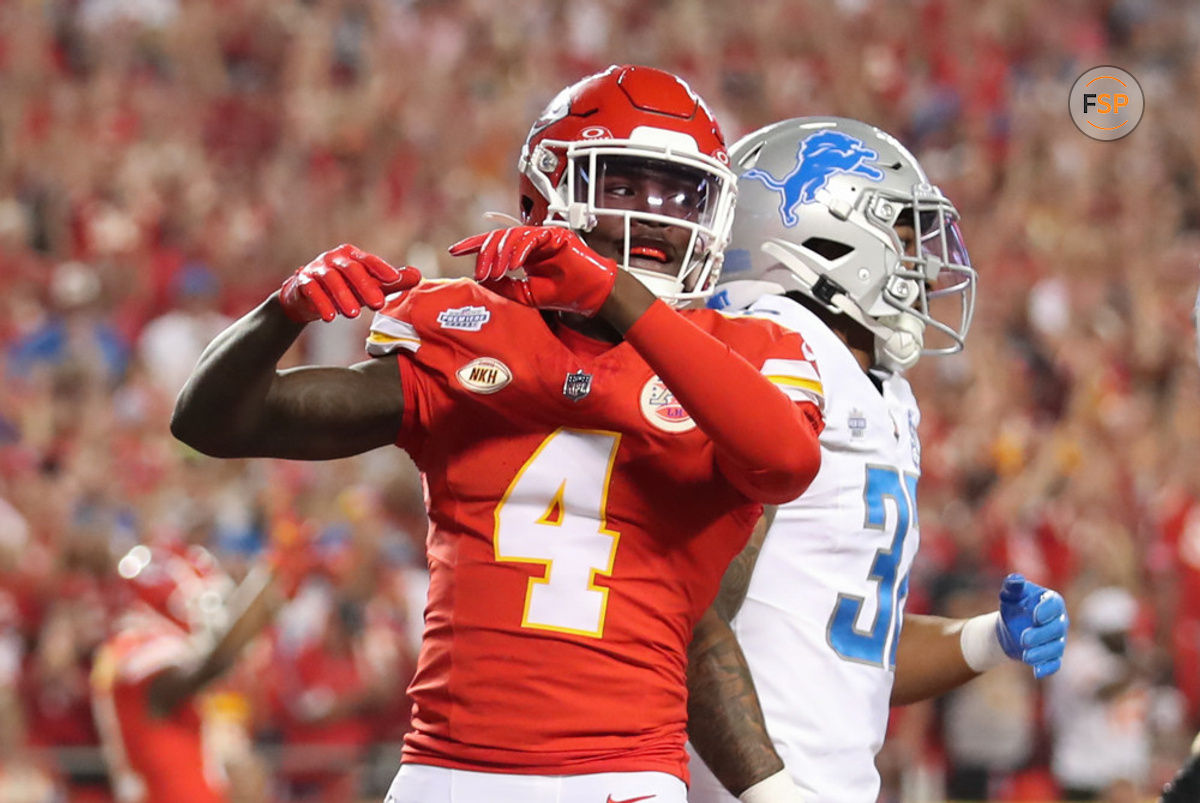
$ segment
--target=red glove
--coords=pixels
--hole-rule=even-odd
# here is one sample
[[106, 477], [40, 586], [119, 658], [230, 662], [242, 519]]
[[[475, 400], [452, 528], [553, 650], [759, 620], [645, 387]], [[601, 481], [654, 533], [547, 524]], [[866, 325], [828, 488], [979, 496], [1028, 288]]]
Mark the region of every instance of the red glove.
[[[449, 250], [454, 257], [478, 252], [475, 279], [506, 298], [537, 308], [572, 312], [594, 316], [604, 304], [613, 288], [618, 269], [616, 262], [598, 255], [572, 231], [563, 227], [519, 226], [473, 236], [453, 245]], [[524, 269], [525, 279], [507, 276], [508, 272], [519, 268]]]
[[421, 280], [420, 273], [413, 267], [395, 268], [382, 259], [349, 244], [343, 244], [324, 253], [298, 270], [283, 283], [279, 299], [287, 316], [297, 323], [306, 323], [320, 319], [330, 322], [339, 314], [351, 318], [357, 317], [363, 304], [376, 311], [383, 306], [386, 295], [412, 287]]

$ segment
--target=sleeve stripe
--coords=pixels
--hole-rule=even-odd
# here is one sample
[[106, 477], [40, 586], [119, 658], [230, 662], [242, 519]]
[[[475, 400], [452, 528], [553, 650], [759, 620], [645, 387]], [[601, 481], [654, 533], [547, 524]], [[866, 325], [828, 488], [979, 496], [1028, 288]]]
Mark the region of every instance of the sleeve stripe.
[[794, 401], [801, 402], [807, 401], [816, 405], [820, 410], [824, 411], [824, 404], [823, 387], [820, 382], [806, 379], [801, 379], [790, 376], [771, 375], [766, 378], [782, 390], [786, 396]]
[[420, 344], [420, 339], [416, 337], [396, 337], [376, 332], [371, 332], [367, 341], [382, 344], [389, 344], [402, 342], [409, 343]]
[[367, 339], [367, 352], [372, 356], [382, 356], [392, 353], [401, 348], [414, 352], [418, 350], [421, 344], [421, 340], [415, 328], [411, 324], [377, 312], [371, 324], [371, 331]]
[[763, 363], [762, 373], [769, 376], [780, 375], [786, 375], [818, 382], [821, 380], [814, 365], [808, 361], [800, 360], [768, 359]]
[[820, 410], [824, 411], [824, 398], [822, 394], [804, 388], [785, 386], [777, 386], [790, 400], [797, 402], [810, 402], [817, 406]]
[[420, 349], [420, 340], [380, 337], [373, 334], [366, 343], [366, 352], [373, 357], [379, 357], [388, 355], [396, 352], [401, 348], [415, 353]]
[[824, 410], [824, 391], [820, 376], [814, 365], [806, 360], [784, 359], [768, 359], [763, 363], [762, 372], [770, 382], [780, 388], [793, 401], [814, 403], [819, 409]]
[[818, 395], [823, 395], [823, 385], [818, 381], [810, 379], [799, 378], [792, 376], [768, 375], [766, 378], [774, 384], [788, 388], [796, 388], [806, 390]]
[[371, 324], [371, 332], [399, 338], [419, 338], [417, 331], [411, 323], [380, 313], [376, 313]]

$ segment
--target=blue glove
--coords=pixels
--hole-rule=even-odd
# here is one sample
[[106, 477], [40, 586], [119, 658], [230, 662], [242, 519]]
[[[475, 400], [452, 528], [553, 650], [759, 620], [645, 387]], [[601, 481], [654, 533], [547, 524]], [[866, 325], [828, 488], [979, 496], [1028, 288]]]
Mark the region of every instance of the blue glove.
[[1010, 574], [1005, 579], [1000, 595], [1000, 618], [996, 627], [998, 640], [1008, 658], [1021, 661], [1033, 667], [1035, 678], [1045, 678], [1060, 669], [1069, 625], [1064, 600], [1059, 593], [1028, 581], [1020, 574]]

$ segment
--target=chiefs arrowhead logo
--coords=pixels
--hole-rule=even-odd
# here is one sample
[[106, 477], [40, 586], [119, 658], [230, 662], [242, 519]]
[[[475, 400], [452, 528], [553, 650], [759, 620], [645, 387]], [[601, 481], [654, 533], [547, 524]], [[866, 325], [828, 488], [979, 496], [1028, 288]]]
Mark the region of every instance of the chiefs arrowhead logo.
[[640, 397], [640, 405], [644, 418], [655, 427], [666, 432], [679, 433], [690, 431], [696, 427], [696, 423], [658, 376], [654, 376], [643, 385]]

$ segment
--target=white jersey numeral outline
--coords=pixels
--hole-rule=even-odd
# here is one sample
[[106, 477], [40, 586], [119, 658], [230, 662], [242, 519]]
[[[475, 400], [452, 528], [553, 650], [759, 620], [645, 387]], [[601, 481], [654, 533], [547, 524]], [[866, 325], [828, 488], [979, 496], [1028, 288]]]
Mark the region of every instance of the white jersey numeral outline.
[[597, 575], [612, 575], [620, 534], [606, 527], [608, 493], [621, 436], [618, 432], [559, 428], [546, 438], [520, 468], [494, 512], [494, 548], [496, 561], [543, 564], [545, 573], [528, 579], [522, 626], [599, 638], [603, 636], [609, 589], [595, 584]]

